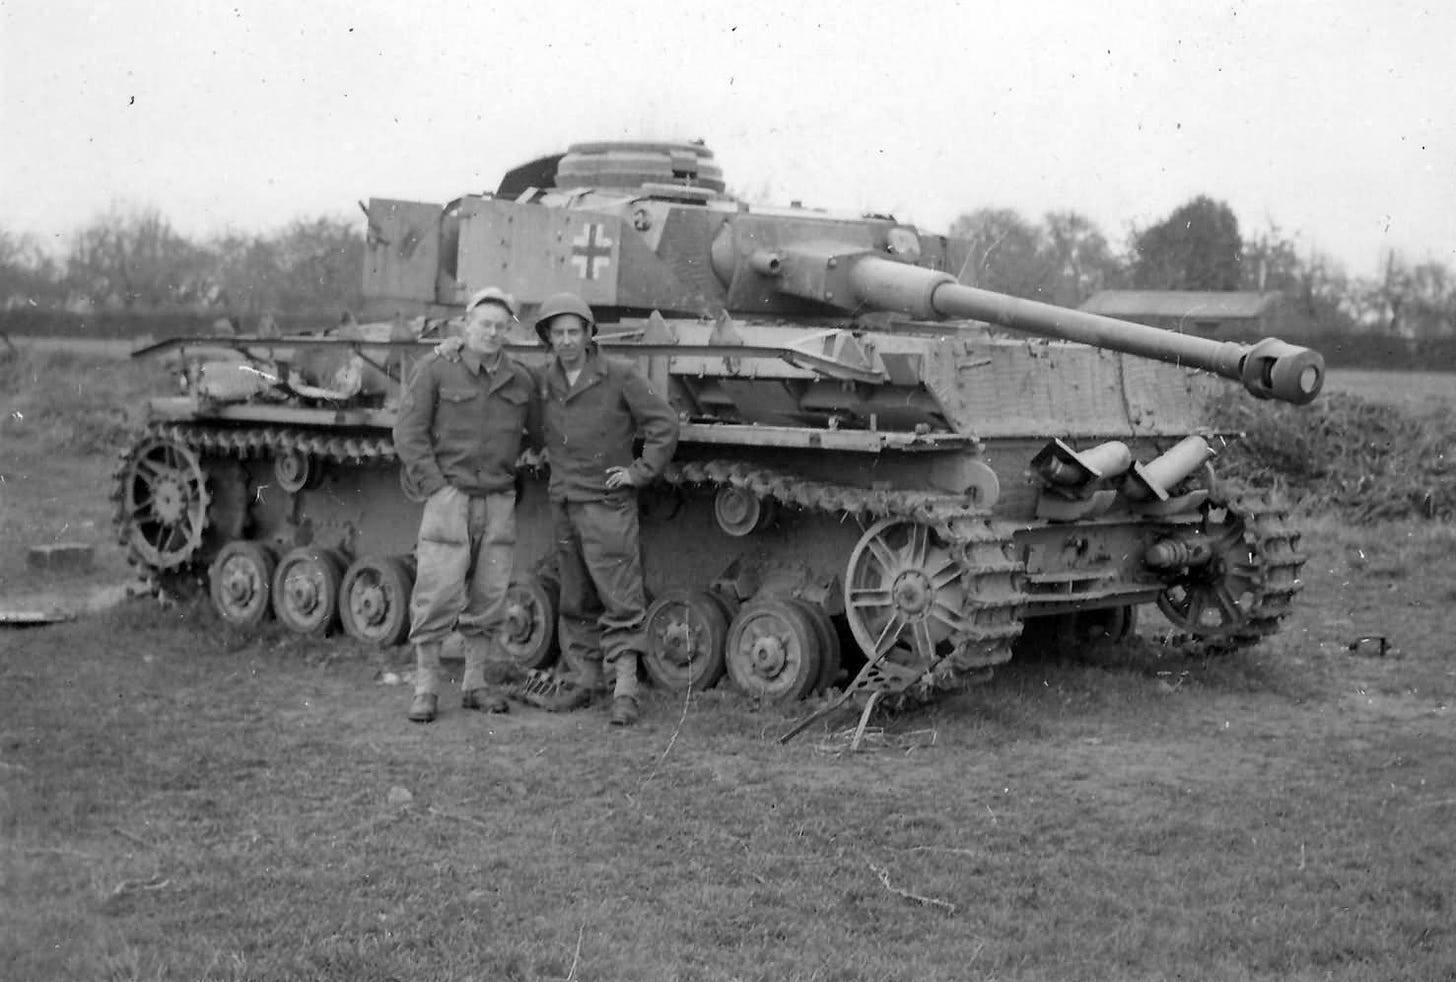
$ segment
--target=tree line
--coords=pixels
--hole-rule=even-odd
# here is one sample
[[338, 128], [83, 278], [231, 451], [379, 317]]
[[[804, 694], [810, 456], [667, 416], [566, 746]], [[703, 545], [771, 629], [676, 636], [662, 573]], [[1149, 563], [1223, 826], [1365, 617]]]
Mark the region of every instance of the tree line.
[[47, 254], [34, 236], [0, 228], [0, 306], [25, 305], [54, 310], [207, 314], [253, 321], [264, 316], [356, 310], [360, 305], [365, 242], [359, 223], [335, 217], [303, 218], [270, 233], [251, 234], [229, 231], [199, 241], [180, 234], [156, 208], [112, 208], [72, 234], [62, 255]]
[[[1390, 251], [1374, 277], [1351, 277], [1325, 254], [1304, 250], [1275, 225], [1245, 236], [1228, 204], [1199, 195], [1149, 227], [1130, 229], [1124, 250], [1115, 249], [1094, 222], [1074, 210], [1050, 212], [1037, 223], [1010, 209], [985, 208], [960, 215], [948, 231], [971, 242], [961, 280], [991, 290], [1076, 307], [1100, 289], [1253, 291], [1281, 293], [1306, 321], [1323, 332], [1346, 334], [1372, 332], [1395, 338], [1445, 338], [1456, 335], [1456, 272], [1438, 261], [1411, 263]], [[359, 309], [364, 250], [362, 222], [336, 217], [306, 218], [263, 235], [228, 231], [199, 241], [180, 234], [156, 208], [112, 208], [73, 233], [60, 256], [46, 252], [33, 236], [0, 228], [0, 308], [24, 305], [34, 309], [205, 314], [251, 322], [266, 315], [334, 314]]]
[[1125, 251], [1116, 251], [1093, 222], [1076, 211], [1051, 212], [1038, 224], [1009, 209], [982, 209], [962, 215], [951, 225], [950, 234], [969, 240], [972, 246], [960, 278], [981, 288], [1075, 307], [1102, 289], [1249, 291], [1281, 293], [1308, 324], [1324, 333], [1353, 334], [1371, 331], [1392, 338], [1446, 338], [1456, 335], [1456, 273], [1438, 261], [1411, 264], [1394, 252], [1388, 252], [1374, 277], [1351, 277], [1326, 254], [1303, 250], [1276, 225], [1246, 236], [1229, 205], [1201, 195], [1175, 209], [1166, 219], [1145, 228], [1131, 228]]

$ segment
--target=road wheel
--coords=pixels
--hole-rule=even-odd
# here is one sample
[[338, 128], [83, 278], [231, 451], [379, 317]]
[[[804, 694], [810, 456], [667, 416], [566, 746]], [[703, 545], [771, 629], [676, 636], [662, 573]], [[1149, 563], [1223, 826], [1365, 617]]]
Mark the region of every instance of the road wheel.
[[548, 582], [539, 577], [531, 576], [512, 582], [507, 592], [505, 620], [501, 638], [502, 647], [518, 666], [525, 669], [539, 669], [547, 667], [555, 660], [558, 653], [556, 643], [557, 602]]
[[729, 616], [725, 605], [714, 593], [679, 588], [668, 591], [650, 606], [646, 614], [644, 668], [656, 684], [671, 691], [700, 690], [711, 688], [723, 676], [725, 669], [724, 649], [728, 630]]
[[793, 602], [800, 607], [809, 618], [814, 628], [821, 655], [821, 665], [819, 675], [812, 688], [811, 692], [821, 692], [838, 684], [842, 666], [842, 655], [839, 637], [832, 619], [826, 610], [818, 604], [802, 599], [798, 599]]
[[750, 602], [742, 607], [729, 628], [725, 655], [729, 677], [747, 694], [770, 702], [787, 703], [801, 699], [811, 691], [819, 677], [822, 659], [818, 638], [810, 616], [793, 601], [772, 598]]
[[300, 547], [289, 552], [280, 561], [274, 576], [272, 597], [274, 611], [280, 622], [291, 630], [301, 634], [325, 636], [338, 622], [340, 593], [345, 566], [344, 557], [334, 550]]
[[344, 632], [359, 640], [383, 646], [399, 645], [406, 637], [409, 629], [409, 606], [414, 578], [405, 562], [393, 557], [365, 556], [355, 561], [346, 571], [341, 585], [340, 618]]
[[234, 540], [223, 547], [210, 567], [209, 574], [210, 595], [215, 610], [226, 623], [238, 628], [252, 629], [273, 615], [270, 593], [278, 562], [276, 550], [268, 544], [244, 540]]

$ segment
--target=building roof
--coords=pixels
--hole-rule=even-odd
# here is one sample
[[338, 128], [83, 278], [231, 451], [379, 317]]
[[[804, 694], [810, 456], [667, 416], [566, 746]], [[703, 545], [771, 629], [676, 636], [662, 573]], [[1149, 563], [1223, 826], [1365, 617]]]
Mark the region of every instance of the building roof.
[[1261, 318], [1278, 297], [1278, 293], [1240, 292], [1105, 290], [1092, 295], [1080, 308], [1086, 312], [1128, 318], [1145, 316], [1199, 320], [1221, 320], [1239, 318], [1254, 319]]

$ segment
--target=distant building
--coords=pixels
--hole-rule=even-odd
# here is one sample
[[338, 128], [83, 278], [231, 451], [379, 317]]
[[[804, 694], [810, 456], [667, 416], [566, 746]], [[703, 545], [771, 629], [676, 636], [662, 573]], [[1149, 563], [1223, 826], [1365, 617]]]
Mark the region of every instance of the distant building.
[[1110, 316], [1177, 332], [1212, 337], [1242, 338], [1272, 335], [1308, 336], [1315, 328], [1281, 293], [1273, 292], [1157, 291], [1105, 290], [1092, 295], [1081, 307], [1082, 311]]

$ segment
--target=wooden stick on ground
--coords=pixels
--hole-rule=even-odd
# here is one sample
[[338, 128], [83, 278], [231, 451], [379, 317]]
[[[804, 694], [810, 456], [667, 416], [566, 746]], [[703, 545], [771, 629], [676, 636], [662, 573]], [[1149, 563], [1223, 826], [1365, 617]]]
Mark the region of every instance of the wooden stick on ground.
[[939, 908], [953, 915], [957, 909], [955, 905], [947, 901], [935, 898], [920, 895], [894, 887], [890, 882], [888, 870], [868, 862], [869, 867], [877, 876], [887, 890], [899, 896], [925, 906], [931, 906]]
[[470, 816], [438, 808], [430, 805], [427, 810], [429, 814], [439, 817], [446, 818], [478, 827], [488, 832], [495, 832], [494, 828], [485, 822]]

